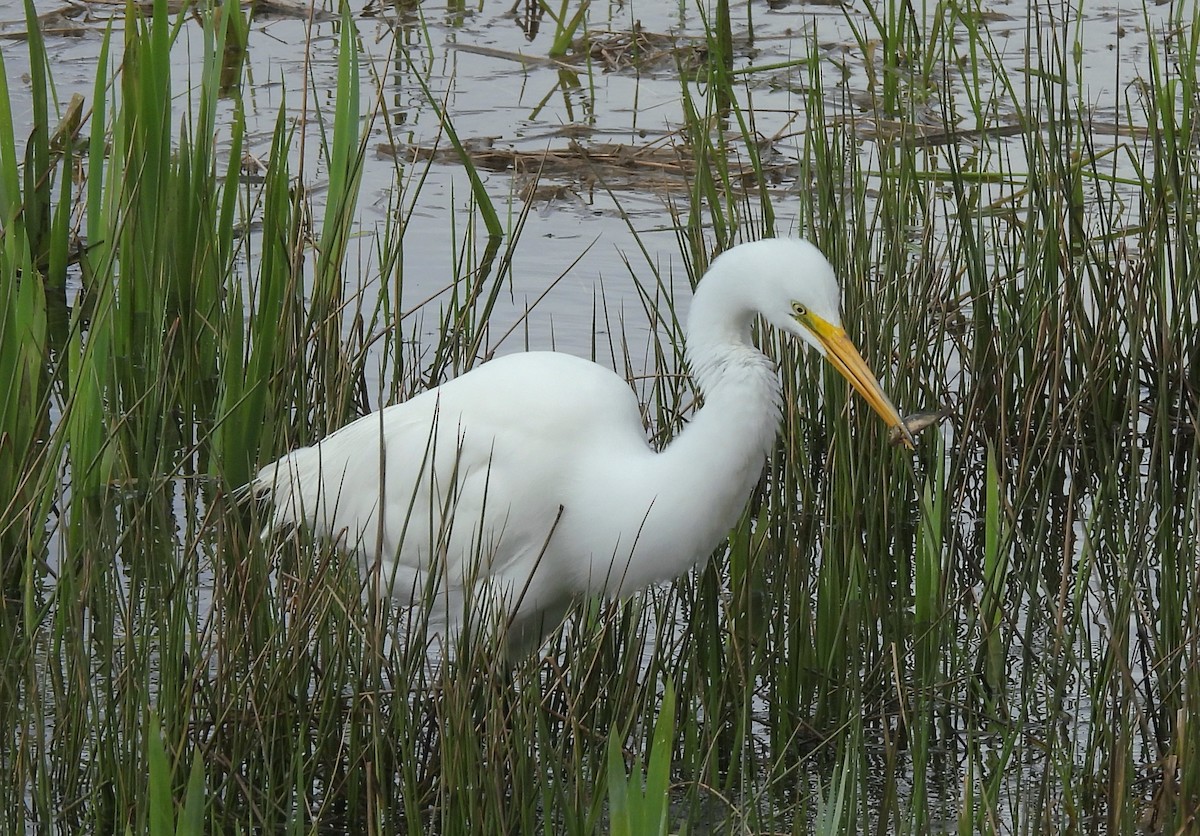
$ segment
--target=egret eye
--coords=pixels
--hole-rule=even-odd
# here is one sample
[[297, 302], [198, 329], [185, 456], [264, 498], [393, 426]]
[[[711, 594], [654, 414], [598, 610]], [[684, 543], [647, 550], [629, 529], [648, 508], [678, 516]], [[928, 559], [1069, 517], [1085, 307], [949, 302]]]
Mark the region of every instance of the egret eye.
[[797, 317], [803, 317], [807, 315], [807, 311], [805, 307], [801, 304], [797, 302], [792, 305], [794, 315]]

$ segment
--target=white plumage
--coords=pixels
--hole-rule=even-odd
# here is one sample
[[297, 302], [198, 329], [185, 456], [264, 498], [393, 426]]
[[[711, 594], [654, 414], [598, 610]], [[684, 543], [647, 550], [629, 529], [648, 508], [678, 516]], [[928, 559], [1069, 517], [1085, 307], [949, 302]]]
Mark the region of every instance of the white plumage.
[[616, 597], [679, 575], [708, 558], [740, 515], [778, 432], [781, 390], [773, 363], [751, 343], [751, 326], [756, 316], [815, 347], [846, 376], [891, 426], [903, 428], [902, 420], [840, 327], [839, 292], [831, 266], [813, 245], [794, 239], [770, 239], [738, 246], [714, 260], [692, 299], [685, 355], [705, 402], [681, 433], [660, 453], [649, 446], [636, 398], [625, 380], [595, 363], [557, 352], [531, 352], [500, 357], [423, 394], [359, 419], [312, 446], [292, 452], [263, 468], [251, 483], [252, 492], [273, 502], [273, 527], [304, 523], [358, 556], [400, 603], [431, 605], [431, 623], [455, 629], [466, 615], [505, 622], [510, 650], [517, 652], [542, 640], [578, 596], [593, 593]]

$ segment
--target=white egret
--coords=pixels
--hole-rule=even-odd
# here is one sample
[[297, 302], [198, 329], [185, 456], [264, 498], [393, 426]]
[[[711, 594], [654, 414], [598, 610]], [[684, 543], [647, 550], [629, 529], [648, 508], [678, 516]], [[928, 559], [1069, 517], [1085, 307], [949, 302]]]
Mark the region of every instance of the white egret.
[[554, 351], [505, 355], [418, 396], [356, 420], [315, 445], [291, 452], [259, 471], [249, 488], [273, 503], [272, 526], [305, 525], [354, 553], [405, 606], [435, 596], [430, 622], [455, 630], [464, 616], [488, 608], [507, 623], [509, 652], [532, 648], [558, 623], [574, 599], [594, 592], [615, 598], [682, 574], [709, 557], [738, 519], [763, 469], [781, 420], [781, 388], [773, 362], [751, 342], [755, 316], [820, 352], [908, 444], [902, 419], [840, 324], [838, 286], [830, 262], [808, 241], [768, 239], [736, 246], [714, 260], [694, 293], [686, 331], [686, 358], [704, 401], [683, 430], [660, 452], [649, 445], [636, 397], [623, 377], [592, 362]]

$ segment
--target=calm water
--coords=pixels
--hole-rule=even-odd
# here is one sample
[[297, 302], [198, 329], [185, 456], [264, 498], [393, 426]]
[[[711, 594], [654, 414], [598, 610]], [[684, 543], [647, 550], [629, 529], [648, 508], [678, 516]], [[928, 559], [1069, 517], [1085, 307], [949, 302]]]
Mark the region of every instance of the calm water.
[[[363, 109], [370, 114], [370, 137], [357, 224], [361, 287], [369, 302], [378, 283], [376, 240], [390, 205], [413, 206], [404, 252], [405, 309], [445, 290], [470, 212], [469, 182], [455, 160], [435, 161], [418, 193], [414, 186], [425, 162], [401, 168], [379, 146], [390, 145], [449, 148], [436, 113], [416, 79], [419, 71], [466, 144], [533, 153], [567, 150], [573, 139], [588, 147], [615, 143], [641, 154], [652, 148], [668, 154], [684, 121], [676, 64], [667, 39], [655, 37], [642, 46], [653, 58], [640, 65], [628, 61], [630, 29], [674, 38], [679, 48], [703, 42], [703, 24], [694, 4], [594, 2], [588, 12], [587, 29], [600, 45], [593, 61], [558, 64], [546, 59], [555, 33], [552, 19], [530, 20], [525, 4], [506, 1], [472, 4], [415, 4], [403, 15], [379, 2], [353, 3], [360, 44]], [[624, 258], [648, 281], [650, 276], [630, 228], [687, 291], [673, 230], [672, 206], [684, 211], [687, 199], [677, 179], [635, 175], [616, 183], [618, 204], [578, 171], [544, 178], [515, 256], [511, 292], [494, 318], [496, 339], [574, 262], [579, 262], [538, 304], [535, 311], [498, 351], [552, 346], [585, 355], [608, 329], [592, 325], [599, 295], [636, 347], [650, 328]], [[876, 123], [868, 106], [881, 57], [864, 4], [735, 3], [736, 68], [769, 67], [811, 55], [822, 62], [831, 122], [855, 122], [867, 171], [878, 141], [887, 141], [892, 125]], [[1096, 126], [1117, 130], [1150, 44], [1167, 26], [1168, 7], [1089, 2], [1080, 17], [1044, 10], [1041, 25], [1030, 25], [1025, 2], [988, 3], [988, 34], [1012, 67], [1013, 95], [1001, 97], [990, 127], [1009, 123], [1003, 101], [1020, 101], [1030, 76], [1022, 71], [1037, 37], [1078, 44], [1081, 98], [1091, 103]], [[311, 192], [318, 218], [325, 177], [314, 111], [330, 109], [335, 84], [338, 26], [329, 14], [312, 21], [273, 13], [252, 21], [244, 89], [249, 130], [246, 151], [265, 161], [277, 112], [283, 101], [302, 126], [293, 147], [292, 169]], [[36, 4], [47, 16], [47, 43], [60, 102], [77, 92], [90, 99], [103, 30], [124, 4], [75, 7], [50, 1]], [[742, 104], [750, 108], [769, 160], [783, 164], [794, 156], [805, 131], [826, 128], [803, 123], [807, 68], [795, 66], [747, 74]], [[0, 0], [0, 32], [18, 126], [30, 122], [25, 43], [11, 36], [23, 30], [21, 2]], [[178, 40], [175, 79], [181, 113], [202, 58], [198, 25], [185, 25]], [[482, 170], [489, 193], [502, 216], [519, 214], [530, 177]], [[783, 172], [774, 200], [778, 232], [800, 234], [788, 193], [806, 187]], [[973, 130], [963, 79], [950, 61], [933, 75], [955, 92], [964, 130]], [[1021, 146], [1013, 141], [1000, 150], [1019, 171]], [[930, 97], [929, 125], [944, 124], [936, 96]], [[703, 102], [701, 85], [692, 83], [692, 94]], [[868, 48], [860, 48], [855, 32], [864, 34]], [[976, 82], [988, 93], [993, 79]]]

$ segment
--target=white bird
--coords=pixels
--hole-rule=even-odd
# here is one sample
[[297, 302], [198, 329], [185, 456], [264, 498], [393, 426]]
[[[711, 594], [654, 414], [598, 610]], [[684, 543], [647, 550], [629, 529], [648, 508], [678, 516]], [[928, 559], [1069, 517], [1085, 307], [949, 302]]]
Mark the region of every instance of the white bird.
[[660, 452], [648, 443], [637, 400], [626, 380], [598, 364], [559, 352], [528, 352], [499, 357], [449, 382], [350, 423], [313, 446], [294, 451], [261, 469], [248, 487], [272, 503], [272, 528], [303, 524], [358, 556], [363, 568], [401, 603], [430, 606], [430, 623], [453, 634], [466, 619], [503, 624], [510, 655], [535, 648], [581, 595], [618, 597], [684, 573], [709, 558], [737, 521], [764, 467], [781, 421], [781, 388], [774, 363], [751, 342], [755, 316], [817, 350], [910, 445], [901, 417], [841, 326], [838, 286], [830, 262], [808, 241], [770, 238], [734, 247], [714, 260], [695, 291], [686, 331], [686, 358], [704, 401], [683, 430]]

